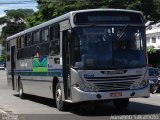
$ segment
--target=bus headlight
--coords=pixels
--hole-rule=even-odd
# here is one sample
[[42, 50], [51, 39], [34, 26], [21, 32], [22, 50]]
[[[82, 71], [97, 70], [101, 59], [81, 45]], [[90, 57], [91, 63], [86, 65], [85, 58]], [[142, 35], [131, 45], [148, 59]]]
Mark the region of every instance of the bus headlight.
[[139, 82], [136, 82], [130, 86], [130, 89], [138, 89], [143, 88], [147, 86], [148, 86], [149, 82], [148, 80], [143, 80]]
[[146, 87], [149, 83], [149, 81], [147, 80], [142, 80], [139, 86], [140, 86], [140, 88]]
[[98, 92], [99, 91], [98, 87], [97, 87], [94, 85], [90, 83], [86, 82], [81, 82], [77, 83], [74, 85], [73, 86], [85, 92]]

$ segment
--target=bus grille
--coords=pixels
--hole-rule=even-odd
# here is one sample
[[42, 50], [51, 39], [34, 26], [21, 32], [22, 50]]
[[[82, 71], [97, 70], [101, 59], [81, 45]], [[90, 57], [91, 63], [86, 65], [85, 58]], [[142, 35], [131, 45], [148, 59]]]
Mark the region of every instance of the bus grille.
[[138, 79], [140, 79], [142, 75], [132, 75], [128, 76], [122, 76], [106, 77], [98, 77], [86, 78], [87, 81], [92, 83], [93, 84], [97, 87], [99, 88], [100, 92], [110, 91], [119, 90], [129, 90], [131, 85]]

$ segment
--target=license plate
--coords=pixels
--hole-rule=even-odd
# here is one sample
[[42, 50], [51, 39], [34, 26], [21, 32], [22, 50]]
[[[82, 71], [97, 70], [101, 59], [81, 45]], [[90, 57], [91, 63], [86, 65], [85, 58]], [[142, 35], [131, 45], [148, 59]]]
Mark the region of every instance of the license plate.
[[111, 94], [110, 92], [110, 97], [117, 97], [122, 96], [122, 92], [112, 92]]

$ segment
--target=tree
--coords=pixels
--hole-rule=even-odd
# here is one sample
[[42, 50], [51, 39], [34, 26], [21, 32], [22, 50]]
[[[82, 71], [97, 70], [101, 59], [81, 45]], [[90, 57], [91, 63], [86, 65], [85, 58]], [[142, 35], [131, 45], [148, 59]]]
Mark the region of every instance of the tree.
[[25, 19], [24, 21], [25, 17], [32, 15], [34, 11], [30, 9], [18, 9], [16, 10], [6, 10], [5, 13], [6, 11], [6, 16], [5, 16], [1, 18], [0, 19], [0, 25], [5, 24], [5, 25], [2, 29], [2, 35], [0, 35], [4, 38], [8, 37], [9, 36], [19, 32], [25, 29], [26, 28]]
[[38, 9], [39, 9], [34, 15], [27, 18], [27, 22], [29, 27], [31, 27], [41, 23], [45, 21], [47, 21], [61, 15], [74, 10], [85, 9], [101, 7], [105, 4], [105, 0], [99, 0], [101, 1], [97, 0], [67, 0], [51, 1], [37, 0], [38, 4]]
[[2, 49], [0, 58], [0, 62], [7, 60], [6, 59], [6, 46], [5, 48], [6, 44], [4, 43], [6, 43], [4, 38], [0, 37], [0, 44], [2, 45]]
[[4, 25], [2, 24], [6, 25], [2, 28], [2, 31], [0, 39], [0, 45], [1, 43], [3, 47], [0, 59], [1, 61], [6, 59], [5, 49], [7, 48], [5, 48], [6, 40], [5, 42], [6, 37], [10, 36], [23, 30], [26, 28], [26, 24], [25, 19], [26, 17], [32, 15], [34, 11], [31, 9], [19, 9], [15, 10], [6, 10], [5, 13], [6, 11], [6, 16], [0, 18], [0, 25]]
[[39, 10], [34, 14], [28, 18], [27, 19], [28, 26], [30, 27], [34, 26], [43, 22], [54, 18], [70, 11], [82, 9], [102, 8], [112, 8], [127, 9], [138, 10], [143, 12], [146, 19], [146, 23], [148, 21], [152, 21], [151, 24], [155, 24], [155, 23], [159, 22], [160, 18], [160, 1], [158, 0], [63, 0], [55, 1], [50, 0], [46, 1], [42, 0], [37, 0]]

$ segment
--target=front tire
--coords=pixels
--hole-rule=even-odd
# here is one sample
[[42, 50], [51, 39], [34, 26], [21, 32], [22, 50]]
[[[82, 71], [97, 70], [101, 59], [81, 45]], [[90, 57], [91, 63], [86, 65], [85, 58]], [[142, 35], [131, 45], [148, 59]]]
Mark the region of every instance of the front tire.
[[56, 106], [59, 111], [63, 111], [66, 110], [66, 104], [63, 100], [62, 102], [62, 90], [60, 84], [61, 83], [57, 83], [55, 93]]
[[129, 103], [129, 98], [124, 98], [126, 99], [117, 99], [113, 100], [114, 106], [115, 104], [116, 109], [121, 110], [125, 110], [127, 107]]
[[159, 84], [155, 84], [152, 88], [151, 92], [152, 94], [156, 93], [159, 87]]

